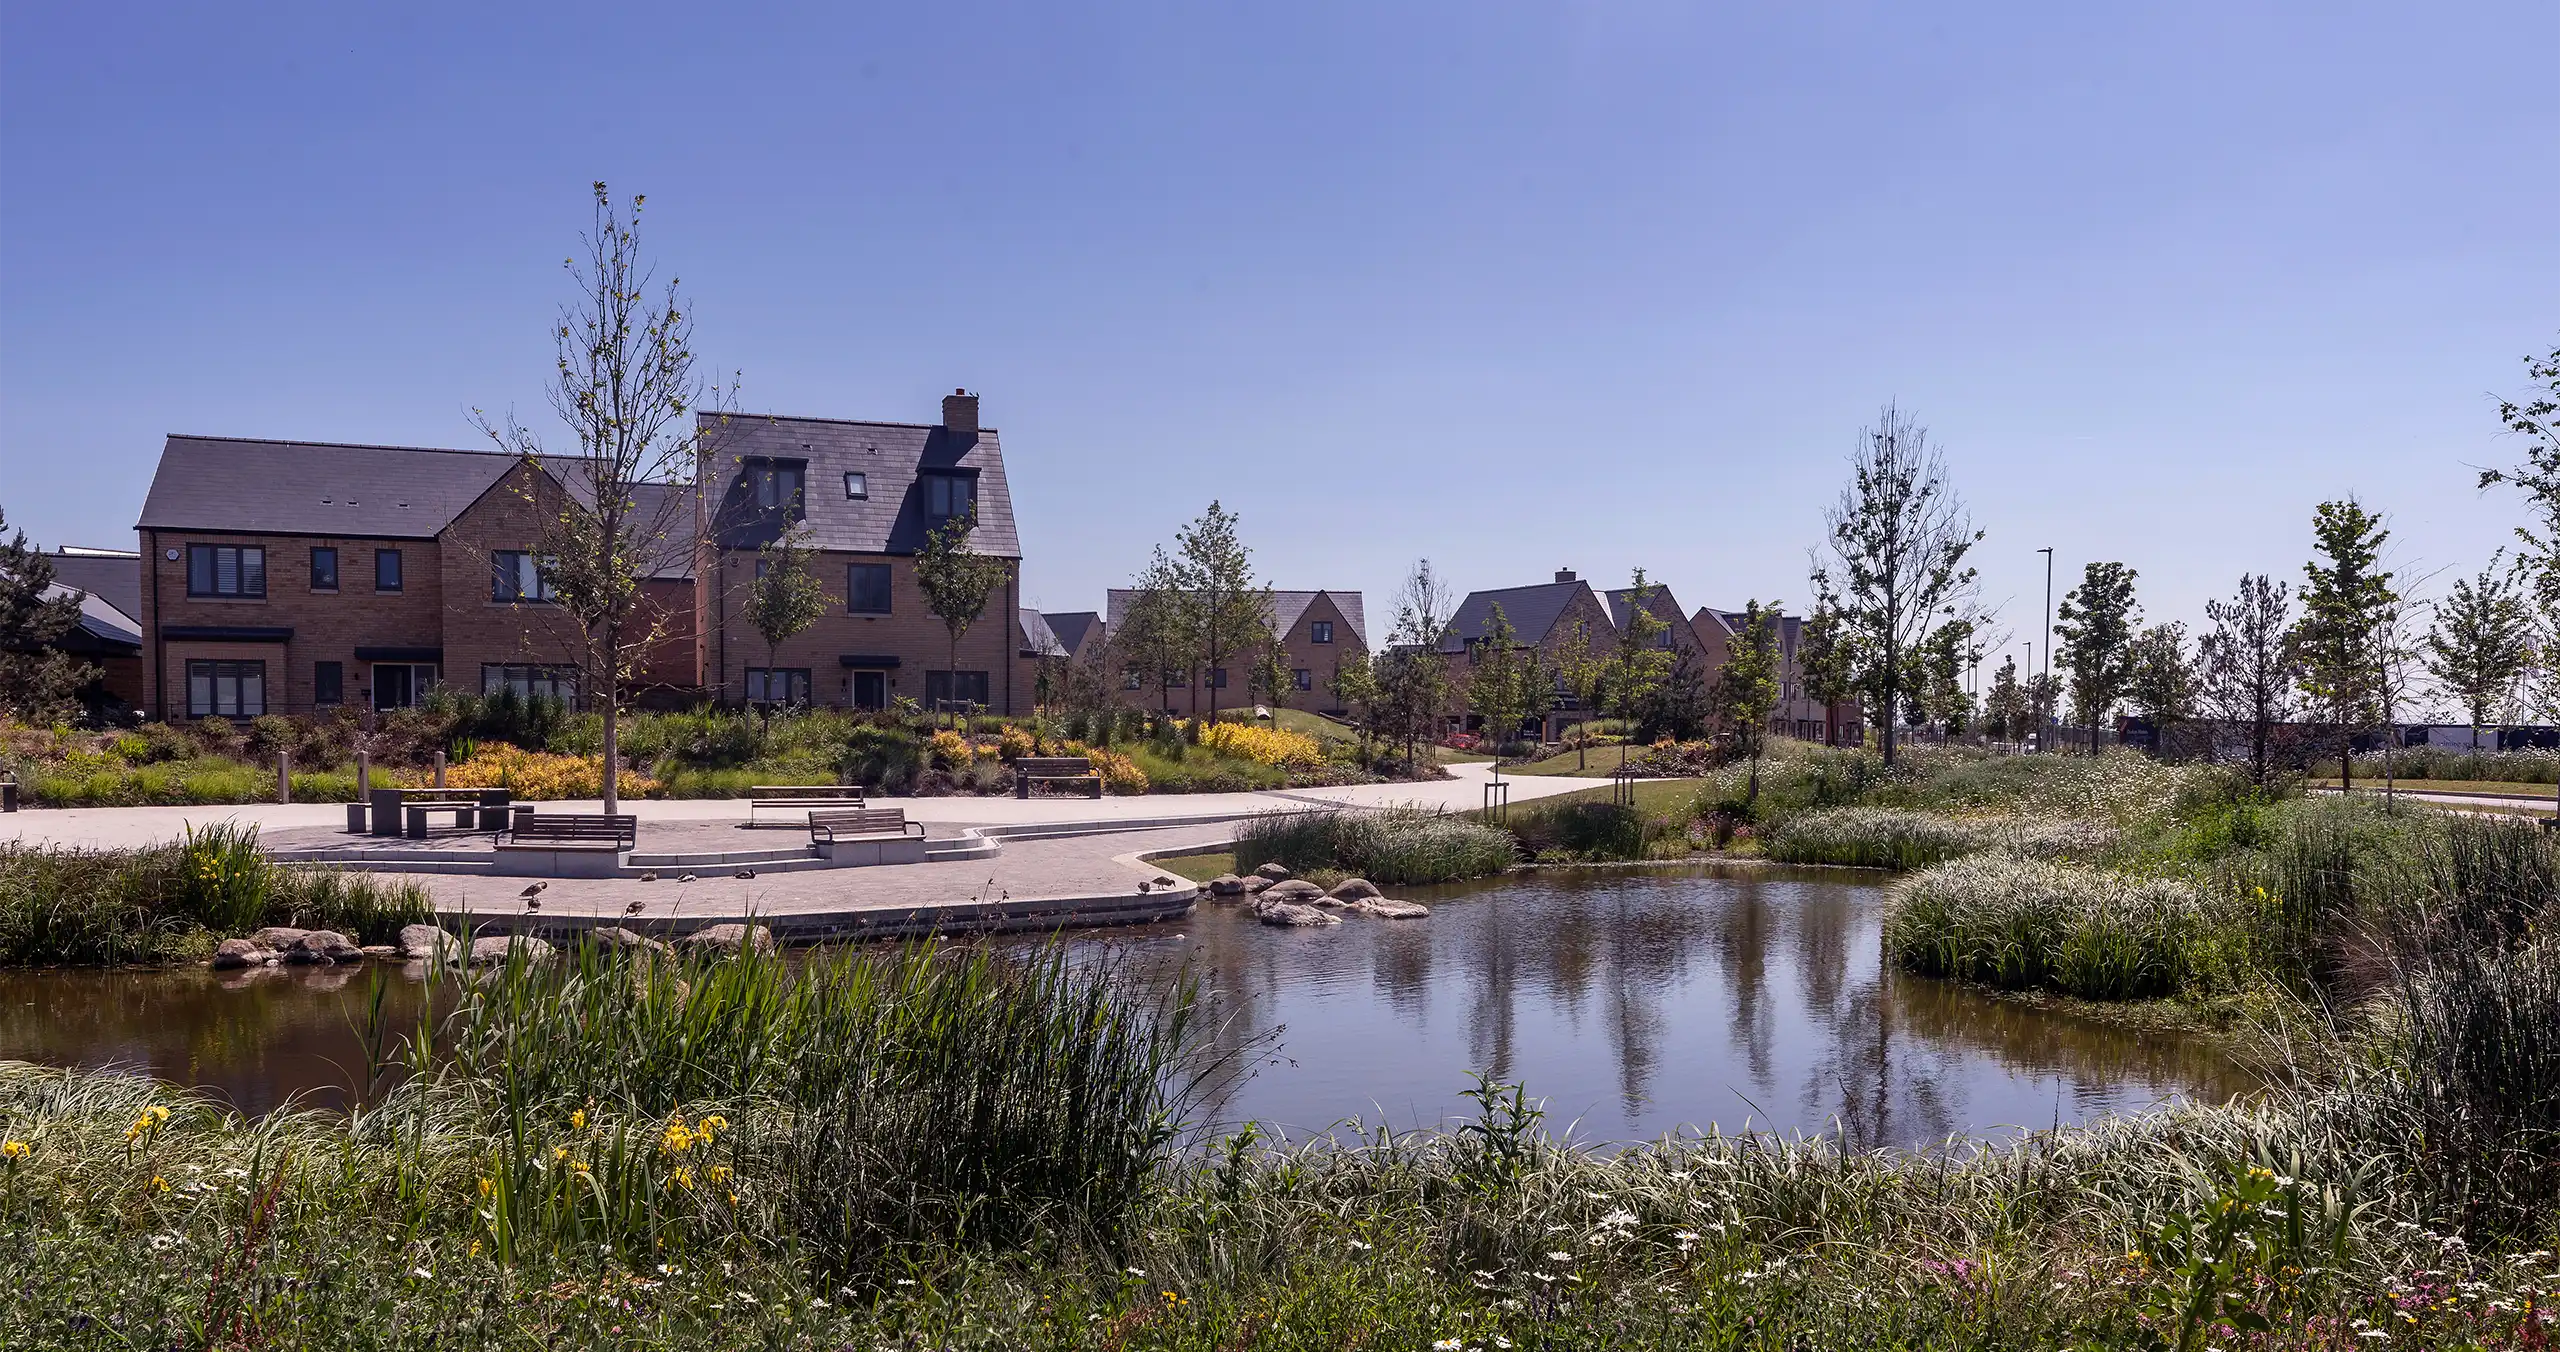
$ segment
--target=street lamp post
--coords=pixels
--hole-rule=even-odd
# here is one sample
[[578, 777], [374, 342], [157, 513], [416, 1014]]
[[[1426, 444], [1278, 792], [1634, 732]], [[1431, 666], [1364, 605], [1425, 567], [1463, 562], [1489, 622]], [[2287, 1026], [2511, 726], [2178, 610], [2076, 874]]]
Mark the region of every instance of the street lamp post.
[[[2040, 673], [2041, 687], [2050, 698], [2050, 676], [2053, 602], [2052, 597], [2054, 551], [2053, 547], [2044, 547], [2037, 551], [2044, 555], [2046, 560], [2045, 612], [2044, 623], [2044, 656]], [[2052, 715], [2046, 712], [2041, 719], [2039, 751], [2049, 750], [2052, 739]]]

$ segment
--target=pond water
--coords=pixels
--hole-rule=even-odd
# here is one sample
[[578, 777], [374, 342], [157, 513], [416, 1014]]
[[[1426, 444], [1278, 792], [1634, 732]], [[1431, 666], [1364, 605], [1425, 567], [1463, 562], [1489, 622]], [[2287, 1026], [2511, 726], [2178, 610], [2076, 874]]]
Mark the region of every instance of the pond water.
[[[1955, 1134], [2038, 1128], [2184, 1097], [2218, 1101], [2254, 1084], [2209, 1046], [2047, 1012], [1885, 969], [1880, 958], [1881, 887], [1849, 874], [1700, 869], [1545, 871], [1475, 884], [1399, 891], [1435, 908], [1428, 921], [1353, 920], [1321, 930], [1270, 930], [1229, 905], [1205, 905], [1183, 925], [1077, 937], [1083, 951], [1113, 954], [1144, 980], [1167, 980], [1188, 963], [1213, 994], [1221, 1045], [1243, 1051], [1240, 1068], [1209, 1084], [1204, 1109], [1219, 1124], [1252, 1120], [1301, 1136], [1352, 1118], [1410, 1128], [1465, 1117], [1470, 1070], [1524, 1082], [1559, 1126], [1600, 1142], [1643, 1139], [1686, 1127], [1840, 1133], [1854, 1144], [1925, 1145]], [[380, 966], [365, 972], [0, 972], [0, 1057], [64, 1064], [122, 1064], [209, 1089], [252, 1113], [291, 1099], [341, 1105], [367, 1063], [362, 1037], [378, 971], [390, 1027], [414, 1026], [424, 987]]]

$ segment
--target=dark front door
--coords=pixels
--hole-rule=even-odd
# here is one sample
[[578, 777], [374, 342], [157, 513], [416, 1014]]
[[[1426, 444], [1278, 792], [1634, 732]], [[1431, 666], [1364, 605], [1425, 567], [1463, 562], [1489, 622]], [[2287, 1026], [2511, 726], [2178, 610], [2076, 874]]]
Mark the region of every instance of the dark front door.
[[406, 664], [381, 663], [373, 666], [372, 700], [374, 708], [384, 710], [409, 707], [414, 701], [412, 682], [413, 668]]
[[851, 705], [856, 709], [875, 710], [888, 707], [886, 672], [876, 670], [864, 671], [859, 670], [851, 673], [850, 682]]

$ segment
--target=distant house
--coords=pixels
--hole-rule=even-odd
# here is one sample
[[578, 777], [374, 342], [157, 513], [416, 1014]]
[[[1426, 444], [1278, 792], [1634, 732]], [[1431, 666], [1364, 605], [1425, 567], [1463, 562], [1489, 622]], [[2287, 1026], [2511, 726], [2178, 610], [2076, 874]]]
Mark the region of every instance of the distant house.
[[140, 556], [134, 551], [64, 545], [46, 556], [56, 578], [45, 594], [48, 599], [77, 593], [82, 599], [79, 625], [59, 640], [57, 645], [81, 660], [99, 666], [101, 675], [82, 699], [97, 713], [114, 704], [137, 709], [143, 704], [142, 627], [138, 618], [141, 569]]
[[[1859, 745], [1864, 738], [1861, 704], [1853, 699], [1826, 704], [1807, 694], [1800, 657], [1802, 619], [1781, 614], [1777, 624], [1780, 653], [1780, 701], [1771, 718], [1770, 730], [1802, 740], [1832, 745]], [[1702, 608], [1692, 617], [1691, 626], [1700, 643], [1710, 684], [1722, 667], [1746, 620], [1743, 611]]]
[[1090, 663], [1099, 660], [1106, 646], [1106, 627], [1099, 612], [1046, 612], [1041, 616], [1069, 660]]
[[[1455, 703], [1452, 716], [1464, 718], [1464, 687], [1468, 671], [1481, 662], [1491, 626], [1493, 610], [1498, 604], [1518, 646], [1536, 649], [1550, 667], [1580, 633], [1586, 646], [1596, 649], [1615, 645], [1619, 632], [1608, 605], [1570, 569], [1558, 569], [1549, 583], [1469, 593], [1459, 604], [1437, 647], [1450, 667]], [[1550, 739], [1560, 727], [1590, 716], [1559, 678], [1551, 708], [1540, 718], [1540, 736]]]
[[[1293, 689], [1282, 693], [1281, 707], [1324, 712], [1341, 712], [1331, 682], [1345, 662], [1368, 659], [1363, 596], [1356, 590], [1273, 590], [1270, 623], [1280, 642]], [[1140, 674], [1119, 673], [1123, 697], [1130, 702], [1184, 716], [1208, 711], [1214, 687], [1218, 709], [1250, 708], [1248, 656], [1239, 656], [1235, 667], [1173, 673], [1170, 683], [1161, 684]], [[1098, 646], [1118, 634], [1137, 592], [1133, 589], [1110, 589], [1100, 633], [1087, 640]]]

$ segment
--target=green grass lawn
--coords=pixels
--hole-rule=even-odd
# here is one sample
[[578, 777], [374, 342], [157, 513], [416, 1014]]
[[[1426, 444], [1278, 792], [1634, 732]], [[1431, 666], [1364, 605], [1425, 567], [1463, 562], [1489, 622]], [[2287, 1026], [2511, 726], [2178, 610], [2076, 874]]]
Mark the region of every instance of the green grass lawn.
[[[1597, 746], [1589, 749], [1587, 756], [1578, 757], [1576, 752], [1570, 751], [1528, 762], [1504, 767], [1504, 774], [1518, 774], [1597, 778], [1607, 778], [1620, 766], [1622, 756], [1633, 755], [1633, 749], [1619, 746]], [[1578, 766], [1578, 760], [1587, 762]]]
[[[1649, 814], [1684, 815], [1707, 782], [1703, 779], [1690, 778], [1640, 781], [1633, 786], [1636, 806]], [[1514, 802], [1514, 811], [1529, 806], [1587, 800], [1607, 802], [1614, 791], [1614, 786], [1603, 785], [1570, 793]]]
[[1194, 882], [1204, 882], [1235, 871], [1236, 857], [1232, 850], [1228, 850], [1159, 858], [1151, 862], [1157, 867]]

